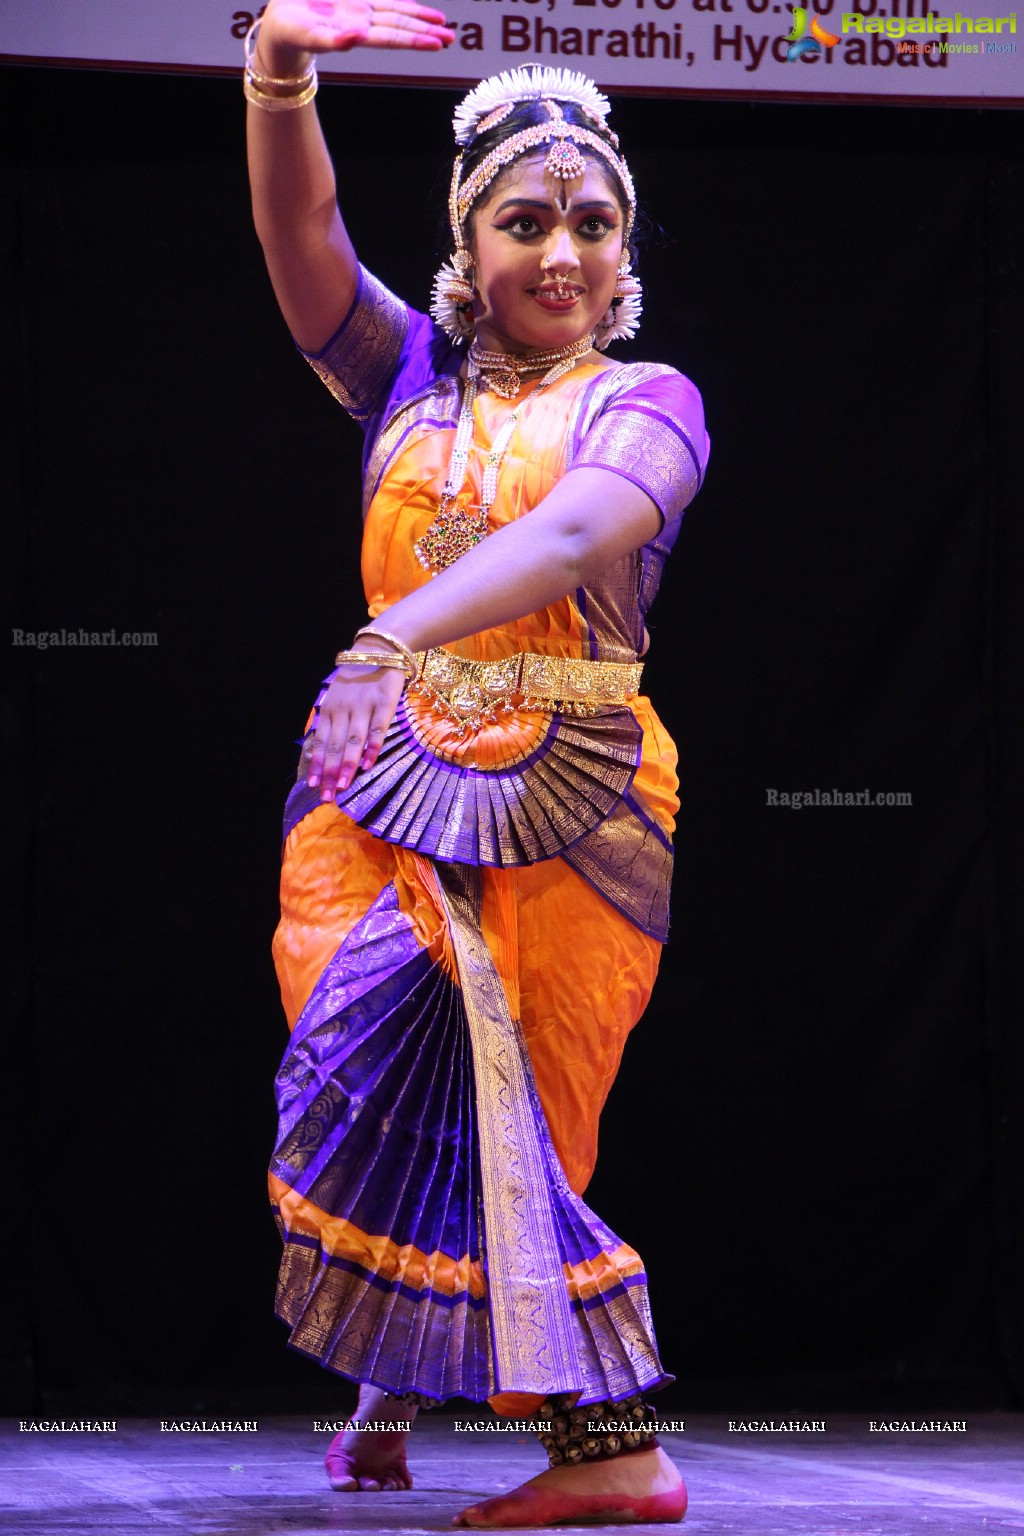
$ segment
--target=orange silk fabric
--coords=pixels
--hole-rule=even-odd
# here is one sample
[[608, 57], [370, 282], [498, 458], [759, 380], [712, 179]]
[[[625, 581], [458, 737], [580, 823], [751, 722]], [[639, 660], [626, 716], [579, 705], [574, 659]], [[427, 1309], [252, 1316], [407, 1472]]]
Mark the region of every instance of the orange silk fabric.
[[[372, 501], [366, 519], [362, 556], [363, 581], [370, 614], [375, 617], [431, 578], [418, 561], [413, 546], [434, 519], [446, 477], [455, 434], [453, 429], [420, 428], [413, 432]], [[519, 398], [520, 420], [502, 459], [498, 493], [488, 519], [492, 530], [522, 517], [544, 497], [560, 477], [564, 462], [569, 415], [573, 399], [605, 368], [587, 364], [539, 394], [535, 385]], [[568, 597], [543, 610], [449, 645], [448, 649], [473, 659], [494, 659], [522, 649], [571, 656], [584, 655], [585, 627], [573, 601]], [[474, 402], [474, 437], [465, 484], [457, 499], [473, 515], [480, 505], [484, 455], [513, 408], [511, 404], [485, 391]]]

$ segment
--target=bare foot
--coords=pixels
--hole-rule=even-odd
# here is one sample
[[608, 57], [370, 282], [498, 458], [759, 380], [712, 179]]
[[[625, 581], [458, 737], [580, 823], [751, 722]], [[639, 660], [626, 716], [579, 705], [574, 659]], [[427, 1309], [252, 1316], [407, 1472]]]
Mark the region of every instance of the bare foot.
[[663, 1449], [659, 1447], [598, 1461], [562, 1465], [548, 1469], [506, 1495], [500, 1495], [464, 1509], [453, 1521], [454, 1525], [481, 1528], [597, 1523], [665, 1523], [682, 1521], [688, 1500], [682, 1477]]
[[[405, 1452], [408, 1430], [345, 1429], [336, 1435], [325, 1457], [325, 1462], [331, 1487], [337, 1491], [374, 1491], [412, 1488], [413, 1480], [407, 1466]], [[364, 1424], [376, 1421], [412, 1423], [417, 1411], [416, 1407], [407, 1407], [395, 1398], [389, 1398], [381, 1389], [361, 1384], [357, 1409], [348, 1417], [351, 1424]]]

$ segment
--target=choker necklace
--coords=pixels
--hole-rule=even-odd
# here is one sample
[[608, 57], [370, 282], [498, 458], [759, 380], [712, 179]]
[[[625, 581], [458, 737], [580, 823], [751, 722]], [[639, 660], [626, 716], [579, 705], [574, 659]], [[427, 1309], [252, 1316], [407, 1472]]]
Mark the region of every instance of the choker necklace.
[[565, 347], [523, 354], [488, 351], [474, 341], [468, 353], [471, 372], [479, 373], [485, 388], [507, 400], [514, 399], [521, 389], [522, 378], [531, 374], [559, 370], [552, 378], [544, 378], [542, 388], [570, 370], [577, 360], [591, 350], [595, 338], [591, 335]]
[[474, 343], [468, 353], [468, 373], [446, 480], [434, 520], [413, 547], [421, 566], [434, 573], [445, 569], [483, 540], [488, 531], [489, 513], [497, 492], [497, 482], [503, 457], [518, 423], [522, 406], [514, 407], [497, 432], [485, 460], [481, 489], [481, 503], [474, 516], [460, 508], [457, 498], [465, 483], [474, 430], [474, 402], [482, 387], [510, 401], [519, 393], [524, 375], [543, 373], [536, 392], [542, 391], [569, 372], [593, 346], [593, 335], [563, 347], [524, 355], [487, 351]]

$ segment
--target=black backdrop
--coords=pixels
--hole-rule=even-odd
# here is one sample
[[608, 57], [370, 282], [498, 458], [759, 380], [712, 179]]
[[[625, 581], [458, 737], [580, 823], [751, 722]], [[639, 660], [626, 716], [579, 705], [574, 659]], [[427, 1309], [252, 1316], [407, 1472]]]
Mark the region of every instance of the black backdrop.
[[[680, 744], [683, 780], [673, 931], [656, 1000], [634, 1037], [607, 1110], [591, 1204], [646, 1256], [663, 1357], [679, 1378], [665, 1409], [966, 1411], [1024, 1398], [1021, 913], [1022, 470], [1022, 117], [1008, 112], [629, 100], [616, 103], [616, 120], [642, 195], [665, 229], [643, 256], [648, 311], [635, 355], [677, 363], [702, 387], [714, 446], [706, 487], [689, 513], [654, 613], [650, 689]], [[305, 714], [328, 660], [358, 619], [358, 434], [295, 354], [272, 302], [247, 210], [237, 81], [9, 69], [3, 72], [1, 333], [5, 621], [13, 630], [156, 631], [153, 647], [31, 649], [4, 641], [10, 919], [6, 1299], [0, 1312], [7, 1412], [338, 1409], [347, 1389], [289, 1351], [271, 1309], [278, 1249], [261, 1182], [274, 1128], [271, 1082], [285, 1037], [268, 950], [275, 914], [279, 816]], [[320, 98], [358, 248], [387, 281], [422, 304], [434, 271], [453, 93], [327, 87]], [[768, 789], [910, 791], [909, 808], [771, 808]]]

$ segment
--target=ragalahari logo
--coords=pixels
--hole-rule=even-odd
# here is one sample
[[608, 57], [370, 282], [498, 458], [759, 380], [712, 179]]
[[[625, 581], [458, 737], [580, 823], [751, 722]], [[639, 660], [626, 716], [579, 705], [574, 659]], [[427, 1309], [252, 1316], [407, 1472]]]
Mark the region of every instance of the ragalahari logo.
[[831, 48], [840, 42], [839, 36], [830, 32], [823, 27], [816, 13], [808, 26], [808, 11], [800, 6], [793, 10], [794, 25], [792, 30], [785, 39], [790, 45], [787, 51], [787, 61], [792, 62], [798, 60], [808, 54], [821, 54], [822, 47]]

